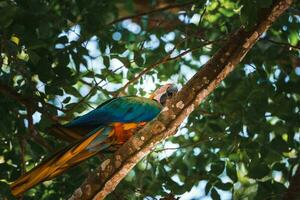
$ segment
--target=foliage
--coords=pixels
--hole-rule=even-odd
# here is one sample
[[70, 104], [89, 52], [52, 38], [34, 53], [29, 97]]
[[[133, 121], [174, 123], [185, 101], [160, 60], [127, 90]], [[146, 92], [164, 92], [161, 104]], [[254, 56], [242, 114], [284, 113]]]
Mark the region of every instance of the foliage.
[[[66, 146], [65, 142], [47, 133], [46, 128], [57, 122], [63, 123], [95, 107], [105, 100], [119, 94], [145, 95], [164, 82], [173, 82], [181, 86], [215, 53], [227, 36], [241, 25], [248, 27], [254, 26], [259, 12], [272, 4], [272, 0], [227, 0], [193, 1], [120, 1], [76, 0], [72, 1], [42, 0], [13, 1], [1, 0], [0, 5], [0, 104], [1, 119], [0, 124], [0, 198], [13, 199], [9, 191], [9, 183], [21, 175], [22, 171], [30, 169], [57, 149]], [[239, 66], [187, 120], [182, 126], [177, 135], [161, 145], [141, 162], [134, 169], [107, 199], [113, 199], [120, 196], [130, 199], [152, 199], [158, 196], [166, 196], [171, 193], [179, 196], [199, 185], [204, 185], [203, 192], [198, 192], [216, 199], [224, 199], [226, 194], [237, 199], [280, 199], [286, 190], [289, 181], [298, 166], [300, 145], [300, 19], [299, 15], [300, 3], [295, 1], [292, 8], [285, 13], [263, 36]], [[24, 199], [66, 199], [82, 181], [90, 170], [95, 169], [99, 164], [99, 158], [94, 158], [72, 169], [62, 176], [39, 185], [25, 194]], [[149, 14], [139, 15], [135, 14], [157, 9], [165, 8]]]

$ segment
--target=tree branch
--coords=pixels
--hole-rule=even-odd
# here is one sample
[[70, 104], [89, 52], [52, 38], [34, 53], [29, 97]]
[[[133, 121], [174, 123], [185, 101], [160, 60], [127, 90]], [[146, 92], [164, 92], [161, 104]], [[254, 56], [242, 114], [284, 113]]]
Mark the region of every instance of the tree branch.
[[292, 13], [292, 14], [296, 16], [300, 16], [300, 10], [292, 7], [287, 10]]
[[18, 140], [19, 140], [20, 152], [20, 157], [21, 165], [20, 163], [21, 168], [21, 172], [22, 176], [26, 171], [25, 160], [25, 144], [26, 142], [24, 137], [19, 137]]
[[266, 31], [271, 25], [291, 4], [293, 0], [278, 0], [273, 4], [271, 8], [267, 9], [261, 14], [256, 26], [247, 30], [243, 26], [233, 33], [224, 45], [187, 83], [176, 96], [169, 101], [157, 118], [148, 123], [125, 143], [113, 156], [103, 162], [99, 168], [89, 175], [82, 185], [75, 190], [69, 200], [86, 199], [104, 199], [107, 195], [113, 191], [118, 184], [127, 174], [145, 155], [149, 154], [158, 143], [170, 136], [176, 133], [176, 130], [183, 121], [201, 102], [208, 95], [214, 90], [217, 86], [234, 68], [238, 64], [257, 41], [262, 33]]
[[52, 152], [55, 150], [49, 144], [39, 133], [34, 126], [33, 121], [33, 113], [32, 109], [30, 105], [28, 105], [27, 108], [27, 114], [28, 126], [29, 134], [36, 143], [41, 145], [49, 151]]
[[271, 39], [263, 39], [265, 40], [272, 43], [277, 45], [286, 46], [286, 47], [298, 50], [300, 50], [300, 45], [295, 46], [297, 45], [292, 45], [288, 43], [275, 41]]
[[172, 57], [170, 57], [173, 51], [176, 50], [176, 46], [171, 50], [169, 54], [157, 62], [147, 67], [143, 70], [137, 75], [132, 79], [127, 82], [124, 86], [119, 89], [116, 93], [120, 94], [124, 93], [124, 92], [129, 85], [139, 80], [142, 76], [146, 74], [153, 69], [162, 64], [166, 63], [170, 61], [174, 61], [179, 59], [185, 55], [189, 53], [197, 50], [207, 45], [220, 41], [221, 40], [215, 40], [211, 41], [208, 41], [204, 42], [201, 46], [193, 48], [194, 49], [189, 49], [181, 53], [176, 56]]
[[180, 4], [167, 5], [167, 6], [152, 10], [139, 13], [134, 15], [122, 17], [111, 22], [106, 25], [111, 25], [125, 20], [127, 19], [131, 19], [140, 17], [145, 15], [149, 15], [160, 12], [167, 10], [169, 10], [175, 8], [184, 7], [192, 4], [196, 2], [194, 1], [189, 2]]

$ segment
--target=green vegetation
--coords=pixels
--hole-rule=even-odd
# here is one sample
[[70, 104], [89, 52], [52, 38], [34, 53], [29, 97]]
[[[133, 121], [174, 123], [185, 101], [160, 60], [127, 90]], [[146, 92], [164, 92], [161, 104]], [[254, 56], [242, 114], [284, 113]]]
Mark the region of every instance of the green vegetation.
[[[258, 19], [257, 14], [272, 4], [273, 0], [222, 0], [176, 1], [160, 0], [142, 1], [134, 0], [122, 1], [76, 0], [70, 1], [48, 0], [36, 0], [18, 1], [0, 0], [0, 163], [0, 199], [14, 199], [10, 193], [8, 184], [55, 151], [67, 145], [68, 143], [46, 132], [46, 128], [58, 122], [64, 123], [94, 108], [106, 100], [119, 94], [138, 95], [144, 96], [154, 90], [157, 86], [169, 81], [182, 86], [222, 46], [225, 39], [241, 25], [252, 27]], [[293, 176], [299, 168], [300, 132], [300, 2], [295, 0], [293, 6], [286, 11], [260, 39], [237, 68], [188, 118], [175, 136], [164, 142], [134, 168], [107, 199], [116, 199], [121, 196], [127, 199], [153, 199], [172, 195], [179, 196], [200, 185], [194, 195], [207, 195], [215, 199], [282, 199], [291, 185]], [[67, 199], [82, 182], [89, 172], [99, 166], [102, 158], [96, 157], [70, 170], [65, 174], [55, 179], [42, 183], [25, 194], [23, 199]]]

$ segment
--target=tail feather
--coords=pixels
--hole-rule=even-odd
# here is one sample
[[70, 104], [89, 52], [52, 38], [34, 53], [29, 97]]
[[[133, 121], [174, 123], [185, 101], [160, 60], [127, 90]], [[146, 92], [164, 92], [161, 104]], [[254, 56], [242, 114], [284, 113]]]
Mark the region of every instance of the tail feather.
[[92, 131], [98, 127], [93, 126], [89, 127], [67, 127], [64, 126], [59, 124], [54, 124], [56, 125], [53, 125], [49, 128], [47, 128], [47, 132], [52, 135], [63, 140], [69, 142], [73, 142], [82, 139], [88, 133]]
[[[96, 154], [109, 144], [105, 144], [105, 140], [112, 129], [110, 128], [99, 128], [89, 134], [85, 137], [75, 143], [71, 144], [62, 150], [56, 153], [46, 160], [22, 176], [12, 183], [11, 188], [12, 194], [17, 197], [34, 186], [43, 181], [51, 179], [59, 175], [71, 167], [86, 159], [91, 157]], [[95, 148], [89, 149], [89, 145], [95, 146], [95, 141], [97, 141], [97, 145], [104, 147], [97, 149]]]

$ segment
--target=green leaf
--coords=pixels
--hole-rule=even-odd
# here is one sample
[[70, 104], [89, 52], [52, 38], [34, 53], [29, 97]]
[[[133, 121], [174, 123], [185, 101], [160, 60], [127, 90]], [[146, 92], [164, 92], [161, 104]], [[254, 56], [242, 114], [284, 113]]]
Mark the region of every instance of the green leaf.
[[17, 11], [18, 10], [16, 6], [10, 5], [6, 6], [5, 8], [1, 8], [0, 11], [1, 15], [0, 20], [0, 27], [5, 28], [9, 27], [12, 23], [14, 18], [14, 16]]
[[49, 94], [58, 95], [62, 96], [64, 94], [62, 89], [59, 88], [55, 86], [50, 85], [46, 85], [45, 88], [45, 93], [49, 95]]
[[217, 175], [221, 174], [224, 170], [225, 166], [225, 162], [223, 161], [219, 161], [217, 162], [212, 164], [211, 166], [211, 170], [210, 172], [216, 175]]
[[209, 195], [208, 194], [212, 187], [212, 184], [208, 181], [205, 187], [205, 195]]
[[220, 200], [220, 196], [215, 188], [214, 187], [211, 191], [211, 196], [213, 200]]
[[137, 65], [141, 67], [142, 66], [144, 65], [144, 60], [141, 55], [141, 52], [135, 52], [134, 55], [134, 60]]
[[71, 97], [69, 96], [67, 97], [63, 100], [63, 103], [66, 104], [71, 100]]
[[233, 182], [236, 182], [237, 180], [237, 173], [235, 165], [231, 164], [232, 163], [227, 163], [226, 166], [226, 172], [227, 174]]
[[220, 125], [216, 124], [210, 123], [209, 126], [214, 132], [218, 133], [219, 132], [223, 132], [224, 131], [222, 127]]
[[128, 94], [133, 95], [135, 95], [137, 93], [137, 89], [135, 88], [133, 87], [135, 86], [130, 85], [128, 88]]
[[262, 163], [257, 163], [259, 164], [253, 164], [249, 170], [248, 175], [250, 177], [256, 179], [260, 179], [266, 176], [270, 173], [270, 169], [269, 168], [266, 164]]
[[68, 37], [64, 35], [64, 36], [59, 37], [56, 41], [56, 43], [59, 43], [64, 44], [68, 43]]
[[254, 2], [252, 2], [248, 0], [243, 0], [241, 1], [243, 5], [243, 6], [241, 10], [241, 22], [248, 28], [250, 28], [254, 26], [258, 18], [258, 8], [256, 6], [252, 6], [255, 5]]
[[297, 45], [299, 40], [300, 40], [299, 35], [299, 34], [298, 30], [291, 30], [290, 34], [289, 35], [289, 41], [291, 45]]
[[272, 140], [270, 145], [271, 145], [272, 150], [276, 151], [280, 153], [285, 152], [287, 152], [289, 149], [288, 143], [285, 141], [280, 137], [277, 137]]
[[229, 182], [225, 183], [224, 183], [220, 181], [216, 183], [215, 186], [216, 187], [219, 189], [227, 191], [233, 189], [233, 184]]
[[64, 88], [65, 92], [72, 95], [76, 97], [82, 97], [82, 96], [77, 89], [71, 86], [66, 87]]
[[107, 69], [110, 65], [110, 58], [108, 56], [104, 56], [102, 57], [103, 59], [103, 63]]
[[36, 65], [39, 61], [40, 60], [40, 56], [36, 53], [34, 51], [28, 50], [29, 59], [32, 63]]

